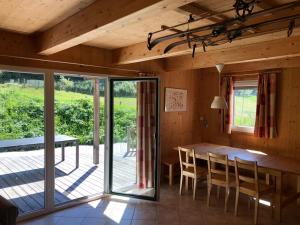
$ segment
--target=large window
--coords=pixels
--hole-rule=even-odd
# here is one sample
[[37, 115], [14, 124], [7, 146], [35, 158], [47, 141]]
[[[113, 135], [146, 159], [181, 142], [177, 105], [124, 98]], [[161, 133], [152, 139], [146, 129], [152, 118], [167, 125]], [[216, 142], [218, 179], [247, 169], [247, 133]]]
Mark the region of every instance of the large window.
[[245, 80], [241, 81], [235, 81], [234, 84], [234, 98], [233, 103], [234, 101], [233, 118], [233, 130], [240, 131], [249, 132], [253, 132], [254, 130], [255, 121], [256, 113], [257, 91], [257, 80]]
[[19, 208], [20, 215], [31, 212], [37, 211], [43, 209], [45, 205], [45, 191], [44, 186], [45, 182], [44, 147], [44, 75], [42, 74], [20, 72], [0, 71], [0, 196], [9, 200]]
[[[88, 198], [92, 199], [101, 195], [106, 191], [119, 194], [154, 199], [156, 198], [157, 185], [158, 117], [158, 78], [111, 79], [109, 87], [105, 78], [82, 75], [59, 73], [48, 71], [44, 73], [14, 72], [0, 70], [0, 196], [6, 198], [18, 207], [22, 219], [37, 215], [41, 211], [50, 211], [62, 205], [75, 203]], [[110, 106], [105, 110], [105, 102], [109, 102]]]

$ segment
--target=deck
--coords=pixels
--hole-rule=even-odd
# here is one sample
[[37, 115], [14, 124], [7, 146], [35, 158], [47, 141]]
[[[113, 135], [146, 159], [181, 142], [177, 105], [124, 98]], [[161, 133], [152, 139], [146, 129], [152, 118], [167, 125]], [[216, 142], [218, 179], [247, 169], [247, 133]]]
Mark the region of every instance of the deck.
[[[44, 208], [44, 199], [45, 195], [44, 190], [44, 149], [25, 152], [14, 152], [0, 153], [0, 195], [10, 200], [19, 207], [21, 213], [30, 212]], [[61, 148], [55, 149], [55, 205], [60, 204], [83, 197], [99, 194], [103, 193], [104, 179], [104, 146], [100, 144], [100, 162], [97, 166], [93, 164], [93, 151], [92, 146], [80, 145], [80, 161], [79, 168], [75, 169], [75, 147], [66, 147], [66, 156], [63, 162], [61, 158]], [[114, 189], [126, 186], [132, 186], [136, 180], [135, 154], [125, 155], [127, 148], [126, 144], [120, 143], [115, 145], [114, 164]]]

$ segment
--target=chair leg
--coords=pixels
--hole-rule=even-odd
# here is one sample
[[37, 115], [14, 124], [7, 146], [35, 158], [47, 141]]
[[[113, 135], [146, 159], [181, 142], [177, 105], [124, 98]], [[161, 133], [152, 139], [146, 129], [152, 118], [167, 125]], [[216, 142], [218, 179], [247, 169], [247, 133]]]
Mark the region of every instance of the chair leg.
[[227, 212], [227, 208], [228, 202], [230, 191], [230, 187], [226, 187], [225, 200], [225, 206], [224, 211]]
[[220, 186], [217, 186], [217, 198], [219, 201], [220, 197]]
[[169, 165], [169, 186], [172, 186], [173, 184], [173, 165]]
[[251, 198], [249, 196], [248, 201], [248, 210], [252, 209], [251, 208]]
[[258, 221], [258, 212], [259, 202], [259, 198], [257, 195], [255, 201], [255, 205], [254, 220], [254, 224], [256, 225]]
[[196, 192], [197, 183], [197, 179], [195, 179], [197, 178], [193, 179], [193, 200], [195, 200]]
[[182, 195], [182, 190], [183, 180], [183, 176], [181, 173], [180, 180], [180, 187], [179, 194]]
[[211, 206], [210, 205], [210, 199], [212, 186], [209, 182], [207, 185], [207, 192], [208, 190], [207, 197], [207, 207]]
[[239, 215], [238, 214], [238, 207], [239, 195], [239, 191], [237, 187], [236, 191], [235, 206], [235, 216]]

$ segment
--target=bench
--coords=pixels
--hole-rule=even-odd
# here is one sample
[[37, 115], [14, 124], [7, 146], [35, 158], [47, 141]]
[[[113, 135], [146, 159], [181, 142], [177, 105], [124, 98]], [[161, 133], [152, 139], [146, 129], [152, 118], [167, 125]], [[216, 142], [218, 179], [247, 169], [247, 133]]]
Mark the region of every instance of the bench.
[[11, 203], [7, 200], [1, 196], [0, 197], [0, 224], [3, 225], [14, 225], [16, 224], [16, 220], [18, 215], [18, 208]]
[[[7, 152], [21, 150], [25, 149], [36, 148], [41, 147], [39, 148], [44, 148], [44, 138], [42, 135], [41, 137], [27, 138], [0, 141], [0, 152]], [[76, 146], [76, 168], [80, 167], [79, 166], [79, 140], [76, 138], [65, 135], [56, 135], [55, 138], [55, 144], [60, 144], [62, 149], [62, 161], [66, 160], [65, 159], [65, 145], [68, 144], [75, 144]]]
[[175, 166], [179, 164], [179, 160], [178, 156], [176, 157], [177, 156], [173, 156], [163, 160], [162, 164], [166, 167], [168, 168], [168, 172], [163, 175], [167, 178], [168, 178], [169, 182], [169, 186], [172, 186], [173, 184], [174, 177], [175, 175], [175, 170], [174, 172]]

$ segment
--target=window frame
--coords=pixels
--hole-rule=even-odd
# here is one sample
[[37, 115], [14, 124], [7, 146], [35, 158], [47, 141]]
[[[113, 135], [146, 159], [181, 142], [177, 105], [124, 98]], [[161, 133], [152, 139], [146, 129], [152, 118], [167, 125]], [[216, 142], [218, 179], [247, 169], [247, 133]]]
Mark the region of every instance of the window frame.
[[[233, 90], [233, 103], [232, 122], [232, 131], [235, 132], [239, 132], [243, 133], [254, 134], [254, 126], [235, 126], [234, 122], [235, 120], [235, 96], [234, 91], [237, 89], [242, 90], [240, 89], [245, 89], [258, 88], [258, 78], [253, 79], [252, 77], [252, 79], [242, 80], [238, 80], [234, 81]], [[255, 107], [255, 111], [256, 113], [256, 109]]]

